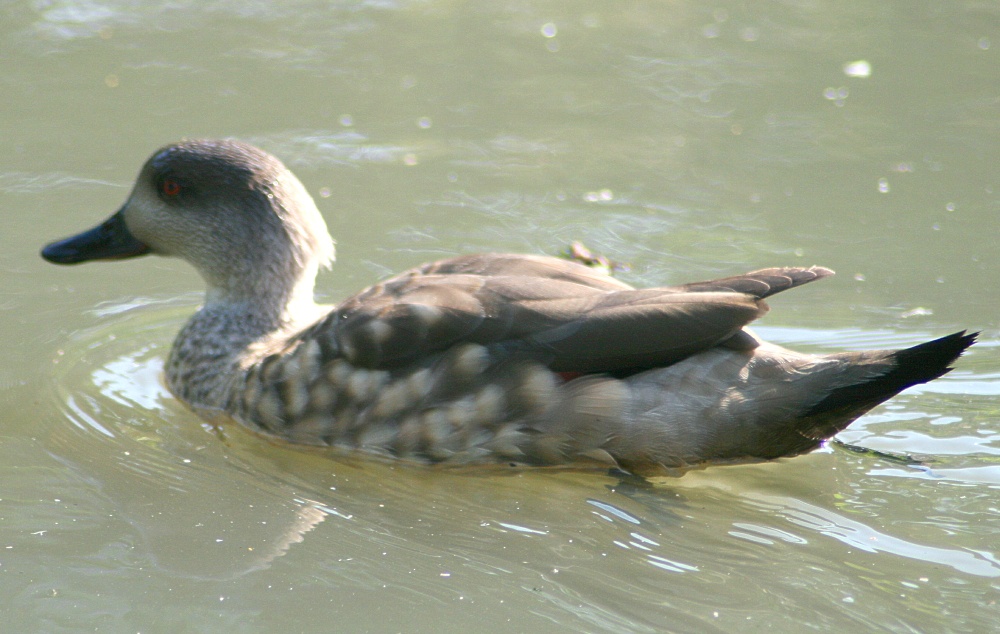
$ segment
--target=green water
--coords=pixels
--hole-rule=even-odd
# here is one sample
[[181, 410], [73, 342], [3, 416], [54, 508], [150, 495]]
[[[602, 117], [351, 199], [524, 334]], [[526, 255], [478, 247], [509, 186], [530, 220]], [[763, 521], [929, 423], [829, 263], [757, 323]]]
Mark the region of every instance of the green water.
[[[642, 2], [554, 1], [184, 2], [41, 0], [0, 4], [0, 202], [6, 225], [0, 233], [0, 345], [0, 606], [5, 632], [430, 632], [993, 631], [1000, 620], [1000, 259], [1000, 6], [984, 2]], [[275, 446], [238, 429], [208, 427], [168, 395], [158, 377], [173, 334], [199, 302], [200, 279], [182, 263], [155, 258], [66, 268], [45, 264], [36, 253], [43, 243], [93, 225], [120, 206], [143, 159], [164, 142], [195, 136], [235, 136], [281, 156], [313, 193], [338, 243], [338, 265], [318, 282], [323, 299], [335, 301], [393, 271], [438, 257], [483, 250], [556, 253], [574, 239], [632, 267], [623, 277], [636, 285], [675, 283], [778, 265], [826, 265], [839, 276], [775, 298], [759, 333], [807, 352], [903, 346], [967, 327], [984, 331], [980, 343], [943, 380], [909, 391], [850, 426], [838, 439], [869, 449], [916, 456], [917, 466], [835, 446], [777, 463], [711, 469], [648, 484], [598, 474], [539, 470], [514, 474], [442, 472]]]

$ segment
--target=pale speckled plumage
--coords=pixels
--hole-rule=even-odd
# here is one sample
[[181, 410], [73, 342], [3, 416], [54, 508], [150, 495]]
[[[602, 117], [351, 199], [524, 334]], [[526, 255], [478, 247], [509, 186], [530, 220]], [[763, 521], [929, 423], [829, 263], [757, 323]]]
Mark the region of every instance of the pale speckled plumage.
[[236, 141], [187, 141], [161, 149], [146, 163], [125, 206], [98, 229], [47, 246], [42, 255], [56, 263], [128, 257], [149, 252], [182, 257], [194, 265], [208, 284], [205, 304], [179, 332], [165, 369], [172, 392], [202, 413], [223, 412], [258, 432], [302, 444], [340, 447], [435, 463], [593, 464], [648, 474], [709, 463], [772, 458], [809, 451], [869, 409], [909, 386], [939, 377], [975, 337], [960, 332], [904, 351], [877, 351], [820, 356], [799, 354], [758, 340], [743, 327], [767, 311], [766, 296], [833, 274], [823, 267], [766, 269], [734, 277], [665, 288], [639, 289], [577, 263], [541, 256], [502, 254], [469, 255], [424, 265], [374, 285], [332, 308], [316, 306], [311, 295], [317, 270], [332, 261], [333, 245], [320, 214], [302, 185], [275, 157]]

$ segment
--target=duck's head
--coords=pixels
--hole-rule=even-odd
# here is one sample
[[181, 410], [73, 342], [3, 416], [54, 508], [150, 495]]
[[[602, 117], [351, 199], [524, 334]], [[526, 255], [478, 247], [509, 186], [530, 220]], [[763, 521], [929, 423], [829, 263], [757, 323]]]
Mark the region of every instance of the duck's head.
[[330, 264], [334, 254], [333, 242], [313, 201], [299, 180], [275, 157], [249, 144], [230, 140], [192, 140], [169, 145], [154, 153], [143, 167], [129, 197], [121, 209], [102, 224], [84, 233], [46, 245], [41, 254], [46, 260], [60, 264], [72, 264], [92, 260], [128, 258], [149, 253], [181, 257], [196, 268], [209, 285], [208, 301], [233, 301], [276, 302], [284, 306], [306, 293], [310, 299], [317, 266]]

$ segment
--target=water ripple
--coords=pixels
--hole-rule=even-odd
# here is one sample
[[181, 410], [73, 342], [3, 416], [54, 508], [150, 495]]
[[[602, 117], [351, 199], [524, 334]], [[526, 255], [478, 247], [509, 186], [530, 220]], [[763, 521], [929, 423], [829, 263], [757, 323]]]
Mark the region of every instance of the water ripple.
[[791, 523], [839, 541], [849, 546], [868, 553], [887, 553], [902, 557], [945, 566], [970, 575], [992, 578], [1000, 577], [1000, 564], [992, 553], [963, 549], [953, 549], [914, 543], [877, 530], [859, 521], [845, 517], [831, 510], [818, 507], [798, 499], [761, 496], [759, 500], [773, 507], [774, 511]]

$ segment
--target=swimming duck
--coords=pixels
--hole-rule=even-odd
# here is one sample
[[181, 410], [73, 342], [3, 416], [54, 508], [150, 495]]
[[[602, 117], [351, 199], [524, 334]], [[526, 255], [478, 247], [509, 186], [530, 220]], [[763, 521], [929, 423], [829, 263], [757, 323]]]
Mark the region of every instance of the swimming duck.
[[317, 306], [312, 295], [318, 269], [333, 262], [334, 246], [320, 213], [303, 185], [277, 158], [253, 146], [233, 140], [188, 140], [161, 148], [145, 163], [125, 204], [101, 226], [44, 247], [43, 258], [58, 265], [152, 254], [182, 257], [195, 267], [208, 285], [204, 303], [179, 332], [166, 363], [167, 385], [178, 398], [203, 415], [225, 414], [257, 432], [295, 443], [343, 447], [436, 464], [603, 465], [646, 476], [709, 464], [769, 459], [809, 452], [875, 406], [907, 388], [942, 376], [977, 336], [963, 331], [904, 350], [805, 355], [762, 341], [744, 327], [767, 311], [766, 297], [832, 275], [828, 268], [769, 268], [727, 278], [669, 287], [636, 289], [608, 275], [572, 261], [536, 255], [496, 254], [467, 255], [419, 266], [366, 289], [334, 307]]

